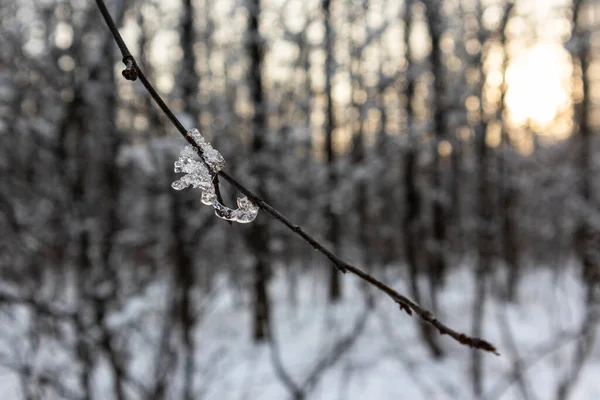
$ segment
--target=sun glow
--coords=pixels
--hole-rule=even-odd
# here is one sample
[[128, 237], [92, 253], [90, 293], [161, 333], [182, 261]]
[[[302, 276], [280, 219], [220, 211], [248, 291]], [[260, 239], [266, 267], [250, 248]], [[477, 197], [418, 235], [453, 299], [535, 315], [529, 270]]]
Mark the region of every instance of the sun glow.
[[560, 113], [569, 108], [570, 102], [570, 93], [571, 65], [568, 54], [558, 45], [541, 44], [533, 47], [520, 57], [511, 62], [507, 70], [506, 80], [508, 86], [506, 96], [506, 102], [509, 112], [509, 119], [512, 124], [519, 126], [530, 124], [534, 127], [542, 130], [548, 128], [555, 120]]

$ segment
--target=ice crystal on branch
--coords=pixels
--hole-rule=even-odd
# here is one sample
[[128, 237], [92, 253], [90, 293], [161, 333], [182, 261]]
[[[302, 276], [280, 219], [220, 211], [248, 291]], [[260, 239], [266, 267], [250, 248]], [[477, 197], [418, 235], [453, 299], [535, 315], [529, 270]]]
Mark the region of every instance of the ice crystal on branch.
[[172, 187], [177, 190], [181, 190], [189, 186], [196, 188], [200, 188], [203, 190], [214, 190], [212, 182], [214, 175], [203, 162], [192, 159], [197, 154], [195, 149], [191, 146], [188, 145], [182, 150], [178, 159], [174, 164], [174, 171], [180, 173], [185, 173], [185, 175], [178, 180], [172, 183]]
[[214, 209], [216, 215], [220, 218], [241, 223], [247, 223], [251, 222], [256, 218], [259, 207], [254, 204], [246, 197], [238, 198], [237, 201], [238, 209], [231, 209], [220, 203], [216, 195], [214, 184], [213, 182], [216, 174], [224, 167], [225, 163], [224, 159], [221, 154], [210, 145], [204, 138], [197, 129], [188, 130], [188, 135], [196, 144], [202, 152], [202, 161], [195, 159], [198, 154], [197, 149], [188, 145], [182, 150], [178, 159], [174, 164], [174, 172], [186, 174], [172, 183], [172, 188], [176, 190], [181, 190], [190, 186], [202, 189], [201, 202], [206, 205], [211, 205]]
[[225, 161], [222, 155], [215, 149], [212, 146], [209, 142], [207, 142], [198, 129], [195, 128], [188, 131], [187, 130], [187, 134], [197, 145], [202, 151], [202, 157], [206, 163], [212, 170], [215, 174], [225, 166]]

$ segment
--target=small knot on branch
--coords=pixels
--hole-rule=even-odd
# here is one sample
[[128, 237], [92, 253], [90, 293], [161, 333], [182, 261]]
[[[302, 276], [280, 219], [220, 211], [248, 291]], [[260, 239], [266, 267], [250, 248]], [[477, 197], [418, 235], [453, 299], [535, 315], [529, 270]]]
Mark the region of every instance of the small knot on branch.
[[123, 61], [124, 65], [125, 63], [126, 69], [122, 71], [122, 75], [128, 80], [133, 81], [137, 80], [138, 74], [133, 57], [129, 56], [128, 57], [124, 57]]

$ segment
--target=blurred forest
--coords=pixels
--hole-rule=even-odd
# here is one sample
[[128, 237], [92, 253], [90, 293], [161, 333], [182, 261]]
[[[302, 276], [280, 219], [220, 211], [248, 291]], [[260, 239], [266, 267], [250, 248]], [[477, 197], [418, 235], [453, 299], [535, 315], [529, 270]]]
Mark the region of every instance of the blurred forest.
[[[384, 315], [388, 322], [413, 330], [422, 359], [437, 366], [461, 356], [462, 388], [421, 398], [597, 398], [596, 394], [572, 395], [587, 364], [600, 364], [597, 342], [600, 304], [600, 218], [598, 137], [600, 126], [600, 2], [596, 0], [186, 0], [107, 0], [107, 6], [139, 65], [186, 128], [198, 128], [227, 159], [225, 170], [345, 259], [390, 282], [404, 282], [407, 295], [472, 335], [497, 340], [504, 360], [452, 344], [431, 327], [391, 307]], [[271, 398], [338, 398], [323, 381], [367, 330], [365, 320], [388, 298], [354, 283], [280, 223], [261, 211], [254, 223], [229, 225], [201, 203], [198, 190], [173, 191], [173, 164], [185, 143], [139, 82], [125, 81], [119, 51], [94, 2], [78, 0], [0, 0], [0, 393], [14, 399], [133, 399], [270, 398], [248, 392], [235, 396], [207, 390], [221, 376], [216, 366], [228, 351], [209, 346], [208, 325], [215, 337], [229, 334], [215, 322], [206, 323], [216, 298], [227, 292], [232, 305], [222, 316], [242, 315], [231, 324], [253, 348], [269, 347], [273, 380], [283, 392]], [[547, 272], [557, 285], [569, 273], [581, 294], [570, 323], [532, 326], [532, 347], [519, 349], [520, 334], [492, 326], [491, 305], [516, 312], [537, 299], [529, 293]], [[308, 307], [330, 311], [354, 304], [349, 334], [324, 330], [317, 335], [330, 337], [326, 351], [298, 355], [314, 361], [314, 368], [293, 372], [274, 334], [287, 320], [275, 311], [285, 303], [286, 310]], [[555, 350], [571, 331], [564, 358], [554, 360], [559, 374], [547, 381], [527, 377], [527, 360]], [[444, 294], [457, 276], [470, 278], [461, 289], [470, 302], [459, 310], [449, 305]], [[501, 362], [516, 390], [489, 397], [499, 374]], [[234, 204], [239, 192], [221, 182], [225, 202]], [[547, 330], [555, 334], [544, 351], [534, 337]], [[282, 339], [293, 348], [294, 328]], [[562, 313], [545, 301], [550, 316]], [[551, 397], [534, 395], [541, 385]]]

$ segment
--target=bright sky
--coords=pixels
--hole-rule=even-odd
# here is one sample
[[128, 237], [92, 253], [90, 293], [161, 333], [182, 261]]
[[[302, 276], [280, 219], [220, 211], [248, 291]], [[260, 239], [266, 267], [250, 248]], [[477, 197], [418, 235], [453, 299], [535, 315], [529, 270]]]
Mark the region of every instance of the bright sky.
[[[512, 22], [510, 62], [506, 75], [506, 80], [508, 87], [506, 98], [510, 123], [516, 126], [531, 126], [538, 131], [550, 133], [557, 116], [570, 107], [571, 65], [568, 54], [562, 49], [561, 42], [569, 34], [570, 26], [564, 16], [563, 12], [569, 0], [517, 0], [517, 14], [526, 18], [514, 18]], [[289, 70], [285, 67], [287, 55], [295, 54], [289, 43], [282, 41], [270, 42], [270, 50], [267, 54], [266, 67], [270, 70], [269, 79], [284, 82], [288, 79]], [[301, 16], [307, 9], [318, 9], [318, 2], [314, 0], [307, 4], [302, 3], [303, 0], [265, 0], [264, 5], [281, 11], [289, 26], [292, 19], [304, 22]], [[168, 67], [175, 57], [164, 57], [165, 49], [176, 48], [178, 39], [175, 31], [166, 29], [157, 33], [153, 41], [154, 59], [158, 59], [155, 66], [159, 69]], [[230, 1], [213, 1], [215, 15], [220, 20], [230, 18]], [[341, 103], [346, 103], [351, 92], [337, 79], [334, 86], [336, 100]], [[173, 23], [177, 23], [178, 13], [178, 2], [160, 2], [161, 13], [173, 15]], [[172, 77], [168, 74], [161, 74], [157, 83], [162, 90], [168, 91], [174, 84]], [[487, 9], [497, 12], [501, 11], [502, 0], [491, 0], [484, 3], [498, 5]], [[417, 32], [421, 26], [424, 31], [420, 33], [426, 36], [426, 27], [422, 21], [416, 20], [415, 27]], [[267, 15], [265, 19], [274, 30], [276, 26], [271, 19], [272, 15]], [[374, 6], [380, 3], [375, 1], [371, 14], [382, 12]], [[313, 78], [314, 84], [318, 83], [321, 77], [317, 73]], [[312, 24], [309, 29], [322, 27], [318, 24]], [[399, 32], [394, 31], [396, 43]], [[493, 19], [493, 12], [485, 15]], [[232, 35], [232, 29], [227, 29], [228, 34]], [[299, 23], [296, 29], [304, 24]], [[126, 29], [126, 33], [133, 33]]]
[[[506, 76], [507, 85], [506, 104], [509, 111], [509, 119], [512, 124], [519, 126], [529, 125], [542, 132], [552, 133], [550, 128], [558, 115], [570, 107], [571, 97], [570, 91], [572, 74], [572, 68], [569, 56], [560, 44], [570, 33], [570, 25], [562, 12], [568, 4], [569, 0], [523, 0], [518, 2], [518, 13], [527, 17], [514, 21], [512, 33], [516, 40], [518, 50], [510, 61]], [[526, 34], [532, 22], [535, 27], [535, 42], [530, 39], [520, 40], [520, 36]]]
[[569, 88], [571, 76], [571, 67], [568, 54], [558, 44], [537, 44], [509, 64], [506, 76], [508, 88], [506, 96], [506, 103], [509, 109], [509, 116], [512, 123], [519, 125], [523, 125], [530, 121], [542, 127], [549, 125], [559, 112], [569, 107], [570, 101]]

